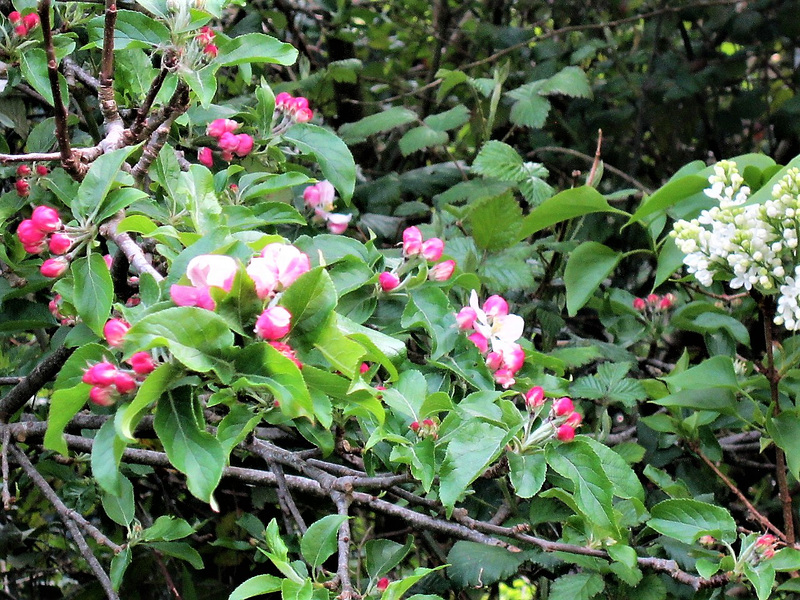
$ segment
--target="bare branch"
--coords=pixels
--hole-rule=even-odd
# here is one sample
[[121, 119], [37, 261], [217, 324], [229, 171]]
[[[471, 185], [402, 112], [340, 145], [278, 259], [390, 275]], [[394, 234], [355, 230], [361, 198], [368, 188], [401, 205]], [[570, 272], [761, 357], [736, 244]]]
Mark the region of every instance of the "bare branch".
[[[360, 597], [355, 591], [350, 578], [349, 567], [350, 545], [351, 538], [349, 518], [343, 521], [339, 528], [338, 535], [338, 552], [337, 575], [341, 589], [341, 594], [337, 597], [343, 600], [349, 600]], [[338, 514], [347, 517], [349, 516], [349, 511], [350, 501], [348, 496], [340, 492], [332, 492], [331, 497], [336, 505]]]
[[52, 353], [46, 357], [23, 379], [0, 400], [0, 423], [6, 423], [11, 416], [15, 413], [37, 392], [49, 381], [55, 376], [75, 349], [71, 348], [60, 347]]
[[121, 211], [116, 216], [100, 226], [100, 233], [105, 237], [113, 241], [128, 259], [135, 270], [140, 273], [148, 273], [157, 281], [163, 280], [163, 276], [153, 267], [145, 256], [143, 251], [129, 235], [125, 232], [118, 232], [117, 227], [125, 214]]

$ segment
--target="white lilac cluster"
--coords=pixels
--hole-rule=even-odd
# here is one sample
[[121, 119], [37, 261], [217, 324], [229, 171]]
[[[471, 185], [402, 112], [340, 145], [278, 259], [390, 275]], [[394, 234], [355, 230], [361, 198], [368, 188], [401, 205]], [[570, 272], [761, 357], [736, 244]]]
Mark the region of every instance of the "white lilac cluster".
[[772, 198], [763, 204], [746, 204], [750, 192], [733, 161], [719, 161], [709, 179], [711, 187], [705, 190], [706, 195], [719, 201], [719, 205], [704, 211], [696, 219], [676, 221], [671, 234], [680, 250], [686, 255], [684, 259], [687, 269], [702, 285], [710, 286], [716, 274], [729, 280], [731, 288], [757, 289], [763, 293], [771, 294], [779, 290], [778, 305], [774, 322], [791, 330], [800, 330], [800, 266], [797, 254], [800, 207], [800, 169], [793, 168], [772, 188]]

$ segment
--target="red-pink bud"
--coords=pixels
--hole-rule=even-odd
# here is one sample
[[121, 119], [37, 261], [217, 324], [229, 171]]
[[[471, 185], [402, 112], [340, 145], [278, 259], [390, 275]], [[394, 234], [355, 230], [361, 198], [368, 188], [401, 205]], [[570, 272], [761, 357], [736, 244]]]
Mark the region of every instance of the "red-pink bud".
[[659, 300], [659, 296], [657, 294], [653, 293], [647, 296], [646, 300], [648, 304], [653, 305], [657, 304]]
[[31, 170], [30, 166], [26, 164], [22, 164], [20, 165], [19, 165], [16, 171], [16, 175], [19, 177], [26, 177], [30, 175], [32, 171]]
[[245, 156], [251, 152], [254, 146], [254, 140], [251, 135], [245, 134], [238, 134], [236, 137], [238, 143], [237, 147], [234, 151], [237, 156], [241, 157]]
[[49, 168], [44, 165], [37, 165], [35, 169], [38, 176], [45, 176], [49, 174]]
[[37, 227], [31, 219], [25, 219], [18, 225], [16, 233], [21, 243], [25, 245], [39, 245], [45, 240], [46, 234]]
[[487, 366], [490, 370], [495, 371], [499, 369], [503, 364], [503, 355], [499, 352], [495, 352], [493, 351], [488, 354], [485, 361]]
[[432, 419], [428, 418], [427, 418], [422, 421], [422, 425], [429, 428], [437, 426], [436, 425], [436, 424]]
[[203, 53], [209, 57], [214, 58], [218, 56], [219, 51], [218, 47], [214, 44], [207, 44], [203, 49]]
[[756, 539], [755, 544], [756, 548], [765, 548], [771, 546], [777, 542], [777, 538], [771, 534], [763, 534]]
[[575, 429], [571, 426], [567, 424], [563, 424], [558, 428], [556, 436], [558, 440], [564, 442], [568, 442], [572, 441], [575, 437]]
[[288, 106], [290, 101], [294, 98], [289, 93], [285, 92], [280, 92], [275, 98], [275, 104], [277, 108], [283, 108]]
[[95, 364], [85, 371], [82, 380], [85, 383], [98, 386], [108, 386], [113, 385], [118, 370], [116, 366], [108, 362], [105, 361]]
[[102, 257], [108, 269], [111, 269], [113, 263], [113, 259], [110, 254], [107, 254]]
[[33, 211], [31, 219], [37, 228], [46, 233], [51, 233], [56, 231], [62, 227], [62, 223], [58, 213], [55, 209], [47, 206], [37, 206]]
[[290, 332], [292, 314], [283, 307], [275, 306], [265, 310], [257, 319], [255, 327], [255, 332], [260, 338], [268, 340], [278, 340], [286, 336]]
[[95, 386], [90, 389], [89, 398], [91, 402], [101, 406], [111, 406], [114, 402], [114, 393], [112, 388], [103, 386]]
[[432, 267], [429, 272], [429, 279], [436, 281], [446, 281], [451, 277], [455, 269], [456, 264], [454, 260], [448, 260], [437, 264]]
[[529, 390], [525, 394], [525, 405], [530, 409], [534, 409], [539, 407], [543, 405], [544, 401], [545, 393], [542, 387], [536, 386]]
[[226, 130], [219, 138], [218, 144], [221, 149], [225, 151], [232, 152], [236, 151], [239, 145], [238, 136]]
[[577, 412], [572, 412], [564, 423], [576, 429], [582, 422], [582, 416]]
[[382, 272], [379, 276], [379, 281], [381, 288], [384, 292], [389, 292], [393, 290], [398, 287], [400, 283], [400, 279], [396, 274], [389, 272]]
[[420, 429], [420, 425], [418, 421], [413, 421], [409, 426], [409, 427], [412, 431], [416, 433]]
[[472, 329], [477, 316], [476, 310], [468, 306], [464, 306], [456, 316], [456, 321], [460, 330], [464, 331]]
[[61, 276], [69, 267], [69, 261], [63, 257], [56, 257], [44, 261], [40, 268], [40, 271], [45, 277], [54, 278]]
[[210, 137], [220, 138], [225, 133], [231, 133], [237, 129], [240, 123], [230, 119], [216, 119], [207, 126], [206, 132]]
[[495, 382], [501, 385], [504, 389], [508, 389], [510, 387], [515, 384], [514, 372], [509, 369], [504, 367], [495, 371], [493, 375]]
[[633, 308], [638, 311], [644, 311], [646, 307], [646, 303], [645, 299], [636, 297], [633, 302]]
[[301, 108], [294, 112], [293, 116], [293, 120], [298, 123], [303, 123], [311, 121], [313, 118], [313, 111], [308, 108]]
[[27, 253], [34, 254], [39, 254], [44, 251], [47, 246], [46, 242], [44, 240], [37, 244], [23, 244], [23, 248]]
[[72, 238], [66, 234], [62, 233], [55, 233], [50, 237], [49, 244], [49, 249], [51, 253], [58, 255], [66, 253], [73, 244]]
[[11, 23], [15, 25], [21, 22], [22, 20], [22, 15], [17, 11], [11, 11], [13, 12], [9, 13], [8, 18]]
[[657, 307], [661, 310], [666, 310], [670, 309], [674, 305], [675, 297], [672, 293], [668, 293], [661, 298]]
[[488, 350], [488, 339], [484, 336], [478, 332], [474, 332], [467, 338], [474, 343], [481, 353], [485, 354]]
[[127, 362], [130, 364], [134, 372], [138, 375], [145, 375], [150, 373], [156, 369], [155, 364], [151, 355], [145, 351], [141, 351], [133, 354]]
[[296, 356], [295, 352], [290, 345], [284, 342], [276, 341], [271, 341], [270, 344], [284, 356], [292, 360], [299, 369], [303, 369], [303, 364]]
[[136, 381], [129, 373], [120, 371], [116, 375], [114, 381], [114, 385], [120, 394], [127, 394], [136, 389]]
[[130, 328], [130, 325], [126, 322], [120, 319], [109, 319], [104, 326], [103, 331], [104, 336], [109, 346], [116, 347], [121, 346], [124, 340], [125, 335]]
[[368, 372], [370, 368], [369, 364], [365, 362], [362, 362], [359, 368], [359, 373], [364, 374]]
[[215, 36], [214, 30], [207, 26], [203, 26], [199, 31], [199, 33], [194, 37], [201, 46], [205, 46], [211, 43]]
[[568, 397], [563, 397], [554, 401], [553, 406], [553, 410], [556, 416], [562, 416], [570, 414], [574, 411], [574, 406], [572, 400]]
[[213, 165], [213, 155], [211, 149], [207, 147], [202, 147], [198, 149], [198, 162], [207, 167], [207, 168], [211, 168]]
[[15, 183], [15, 188], [19, 196], [24, 197], [28, 197], [30, 190], [30, 185], [27, 180], [23, 179], [18, 179]]
[[23, 37], [27, 36], [28, 32], [28, 29], [24, 24], [20, 23], [14, 27], [14, 33], [19, 37]]
[[388, 578], [384, 577], [380, 579], [379, 580], [376, 585], [377, 591], [382, 593], [384, 591], [388, 588], [390, 582]]
[[290, 110], [296, 111], [309, 108], [309, 103], [307, 98], [301, 96], [292, 99], [287, 105]]
[[419, 254], [422, 249], [422, 234], [418, 228], [413, 226], [405, 229], [402, 236], [403, 240], [403, 254], [406, 256], [414, 256]]
[[23, 17], [23, 23], [29, 31], [33, 29], [39, 25], [40, 19], [38, 15], [34, 12], [28, 14]]
[[483, 310], [488, 316], [493, 317], [508, 315], [509, 309], [507, 301], [499, 295], [492, 295], [483, 303]]
[[431, 262], [438, 261], [441, 257], [444, 247], [444, 242], [439, 238], [434, 237], [423, 242], [421, 246], [421, 253], [425, 259]]

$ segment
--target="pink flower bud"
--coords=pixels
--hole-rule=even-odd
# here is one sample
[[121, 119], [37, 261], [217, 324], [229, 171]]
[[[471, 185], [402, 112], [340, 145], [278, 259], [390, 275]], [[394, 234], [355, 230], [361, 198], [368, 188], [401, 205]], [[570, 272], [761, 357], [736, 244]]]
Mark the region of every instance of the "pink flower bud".
[[542, 387], [536, 386], [529, 390], [525, 394], [525, 404], [527, 408], [532, 409], [538, 408], [544, 404], [545, 393]]
[[351, 214], [331, 213], [327, 213], [325, 216], [328, 231], [333, 234], [339, 235], [344, 233], [347, 229], [352, 216]]
[[564, 442], [571, 442], [575, 437], [575, 429], [571, 426], [567, 424], [563, 424], [558, 428], [556, 436], [559, 441]]
[[116, 319], [109, 319], [104, 326], [103, 331], [104, 336], [109, 346], [118, 347], [122, 345], [124, 340], [125, 335], [130, 328], [130, 325], [123, 320], [114, 318]]
[[675, 301], [675, 297], [672, 293], [668, 293], [661, 298], [657, 307], [661, 310], [667, 310], [673, 307]]
[[50, 233], [54, 232], [63, 226], [58, 213], [55, 209], [45, 206], [37, 206], [33, 211], [31, 219], [37, 228], [46, 233]]
[[390, 582], [388, 578], [387, 577], [383, 577], [377, 582], [376, 587], [377, 591], [382, 593], [383, 592], [388, 588]]
[[245, 156], [251, 152], [254, 146], [254, 140], [251, 135], [245, 134], [238, 134], [236, 137], [238, 145], [234, 151], [237, 156], [241, 157]]
[[20, 24], [14, 27], [14, 33], [19, 37], [23, 37], [27, 36], [28, 32], [27, 28], [24, 24], [20, 23]]
[[23, 23], [29, 31], [33, 29], [39, 25], [40, 21], [38, 14], [34, 13], [29, 13], [23, 17]]
[[37, 165], [35, 169], [38, 176], [45, 176], [49, 174], [49, 168], [44, 165]]
[[89, 398], [92, 403], [102, 406], [109, 406], [114, 404], [114, 393], [111, 387], [95, 386], [90, 389]]
[[492, 295], [484, 302], [483, 307], [484, 312], [490, 317], [504, 316], [509, 314], [509, 307], [507, 301], [499, 295]]
[[198, 287], [178, 285], [172, 285], [170, 288], [170, 296], [173, 302], [178, 306], [199, 307], [208, 310], [214, 310], [216, 305], [209, 292], [209, 287]]
[[771, 534], [764, 534], [756, 539], [755, 544], [756, 548], [766, 548], [773, 545], [777, 542], [777, 538]]
[[582, 416], [577, 412], [572, 412], [564, 423], [576, 429], [582, 422]]
[[448, 260], [437, 264], [432, 267], [429, 272], [429, 279], [436, 281], [446, 281], [451, 277], [455, 269], [456, 264], [454, 260]]
[[44, 251], [47, 246], [44, 240], [37, 244], [23, 244], [23, 248], [27, 253], [34, 254], [39, 254]]
[[207, 126], [206, 132], [208, 136], [217, 138], [221, 138], [222, 135], [226, 133], [231, 133], [239, 127], [239, 123], [230, 119], [216, 119]]
[[239, 141], [238, 136], [226, 130], [220, 137], [218, 141], [219, 147], [224, 151], [233, 153], [238, 149], [239, 145]]
[[292, 360], [299, 369], [303, 369], [303, 364], [296, 356], [295, 352], [290, 345], [284, 342], [277, 341], [269, 342], [271, 346], [278, 350], [282, 355]]
[[556, 416], [562, 416], [570, 414], [574, 411], [574, 406], [572, 400], [568, 397], [562, 397], [553, 402], [553, 410]]
[[22, 164], [20, 165], [19, 165], [16, 171], [16, 175], [19, 177], [26, 177], [30, 175], [32, 171], [31, 170], [30, 166], [26, 164]]
[[127, 362], [130, 364], [134, 372], [138, 375], [145, 375], [150, 373], [156, 369], [155, 364], [150, 353], [143, 351], [133, 354]]
[[421, 246], [421, 253], [425, 259], [432, 262], [438, 261], [441, 257], [444, 247], [444, 243], [441, 239], [433, 237], [423, 242]]
[[417, 227], [412, 226], [405, 229], [402, 236], [403, 240], [403, 254], [408, 257], [418, 255], [422, 249], [422, 235], [420, 231]]
[[120, 394], [127, 394], [136, 389], [136, 381], [129, 373], [120, 371], [116, 375], [114, 381], [114, 385]]
[[213, 157], [211, 149], [207, 147], [201, 147], [198, 151], [198, 162], [210, 169], [213, 165]]
[[646, 299], [647, 303], [651, 305], [655, 305], [657, 304], [659, 300], [659, 296], [658, 295], [653, 293], [653, 294], [648, 295]]
[[645, 310], [646, 306], [646, 302], [645, 299], [636, 297], [633, 302], [633, 308], [636, 310], [641, 312]]
[[330, 211], [333, 209], [335, 194], [335, 188], [329, 181], [324, 180], [306, 188], [303, 193], [304, 200], [307, 205], [313, 208], [321, 208], [325, 211]]
[[290, 332], [292, 314], [286, 309], [279, 306], [275, 306], [265, 310], [258, 318], [254, 330], [259, 337], [266, 340], [278, 340], [286, 336]]
[[110, 254], [107, 254], [102, 257], [108, 269], [111, 269], [113, 263], [113, 259]]
[[[263, 261], [264, 267], [273, 271], [278, 282], [275, 291], [280, 291], [288, 287], [303, 274], [310, 270], [310, 260], [308, 256], [293, 246], [279, 243], [273, 243], [263, 247], [260, 257]], [[252, 258], [251, 263], [257, 260]]]
[[11, 11], [13, 12], [9, 13], [8, 18], [11, 23], [15, 25], [21, 22], [22, 20], [22, 15], [17, 11]]
[[15, 188], [18, 195], [24, 198], [28, 196], [30, 191], [30, 185], [27, 180], [23, 179], [18, 179], [15, 183]]
[[30, 219], [24, 219], [19, 225], [16, 232], [17, 236], [22, 244], [27, 245], [37, 245], [42, 243], [45, 239], [46, 233], [37, 228], [33, 221]]
[[468, 339], [474, 343], [481, 353], [485, 354], [488, 350], [488, 342], [487, 338], [478, 332], [475, 332], [469, 336], [468, 335]]
[[416, 433], [420, 429], [420, 425], [418, 421], [413, 421], [409, 426], [409, 427], [412, 431]]
[[56, 257], [44, 261], [40, 268], [40, 271], [45, 277], [54, 278], [61, 276], [69, 267], [69, 261], [63, 257]]
[[82, 380], [85, 383], [98, 386], [109, 386], [113, 385], [118, 370], [116, 366], [108, 362], [105, 361], [95, 364], [85, 371]]
[[365, 362], [362, 362], [359, 368], [359, 370], [360, 374], [364, 374], [368, 372], [370, 368], [369, 364]]
[[198, 288], [209, 287], [219, 287], [226, 291], [230, 291], [235, 275], [238, 270], [238, 264], [234, 258], [224, 255], [207, 255], [199, 255], [191, 259], [187, 266], [187, 276], [193, 285]]
[[493, 375], [495, 382], [501, 385], [505, 390], [512, 386], [515, 382], [514, 373], [510, 369], [506, 368], [501, 368], [496, 371]]
[[713, 536], [709, 535], [702, 535], [698, 540], [699, 543], [706, 546], [713, 546], [716, 542], [715, 538]]
[[477, 315], [476, 311], [472, 308], [468, 306], [464, 306], [456, 316], [456, 319], [459, 329], [463, 331], [469, 330], [473, 328]]
[[313, 118], [313, 111], [308, 108], [302, 108], [295, 111], [293, 115], [293, 120], [298, 123], [303, 123], [311, 121]]
[[307, 98], [301, 96], [291, 99], [287, 104], [289, 111], [296, 111], [310, 108]]
[[275, 106], [278, 108], [283, 108], [288, 106], [290, 101], [293, 99], [292, 95], [286, 92], [280, 92], [275, 98]]
[[61, 233], [55, 233], [50, 237], [49, 244], [49, 249], [51, 253], [58, 255], [66, 253], [73, 244], [72, 238], [70, 238], [67, 234]]
[[488, 354], [486, 358], [486, 365], [490, 370], [495, 371], [503, 366], [503, 355], [499, 352], [495, 352], [493, 351]]
[[525, 357], [524, 349], [518, 344], [515, 343], [503, 349], [502, 353], [504, 366], [513, 373], [515, 373], [520, 370], [524, 363]]
[[422, 421], [422, 425], [425, 427], [431, 428], [436, 427], [436, 423], [431, 419], [427, 418]]
[[199, 31], [199, 33], [194, 37], [201, 46], [206, 46], [212, 42], [215, 36], [214, 32], [209, 26], [204, 26]]
[[389, 292], [393, 290], [398, 287], [400, 283], [400, 279], [396, 274], [389, 272], [382, 272], [379, 276], [379, 281], [381, 288], [384, 292]]
[[218, 56], [219, 51], [217, 46], [213, 44], [209, 44], [203, 48], [203, 53], [210, 58], [214, 58]]

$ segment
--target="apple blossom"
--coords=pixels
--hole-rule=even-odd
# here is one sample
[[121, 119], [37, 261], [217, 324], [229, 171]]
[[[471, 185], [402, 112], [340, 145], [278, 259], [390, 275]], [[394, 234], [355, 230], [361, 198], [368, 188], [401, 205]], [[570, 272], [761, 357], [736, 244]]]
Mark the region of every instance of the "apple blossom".
[[488, 340], [485, 336], [480, 333], [476, 331], [467, 338], [474, 343], [481, 353], [486, 353], [488, 350]]
[[19, 165], [16, 171], [16, 175], [19, 177], [26, 177], [30, 175], [32, 171], [31, 170], [30, 166], [26, 164], [22, 164], [20, 165]]
[[114, 318], [107, 321], [103, 329], [103, 333], [107, 343], [113, 347], [118, 347], [122, 345], [124, 340], [125, 335], [130, 328], [130, 325], [123, 320]]
[[286, 336], [290, 332], [292, 314], [282, 306], [275, 306], [266, 309], [257, 319], [254, 331], [260, 338], [268, 340], [278, 340]]
[[210, 137], [221, 138], [226, 133], [231, 133], [239, 127], [239, 123], [230, 119], [214, 119], [207, 127], [206, 132]]
[[484, 302], [483, 309], [487, 316], [491, 317], [504, 316], [509, 314], [509, 307], [507, 301], [499, 295], [492, 295]]
[[[272, 243], [263, 248], [259, 257], [250, 260], [250, 264], [262, 259], [258, 264], [259, 268], [265, 268], [273, 273], [277, 282], [274, 291], [283, 291], [304, 273], [310, 270], [310, 260], [307, 255], [291, 245], [279, 243]], [[248, 274], [251, 271], [248, 265]]]
[[58, 213], [55, 209], [45, 206], [37, 206], [33, 211], [31, 219], [37, 228], [46, 233], [51, 233], [56, 231], [62, 227], [62, 223]]
[[139, 375], [145, 375], [155, 370], [155, 364], [149, 352], [141, 351], [133, 354], [127, 361], [131, 366], [134, 372]]
[[505, 390], [512, 386], [515, 382], [514, 373], [509, 369], [504, 367], [497, 370], [493, 373], [493, 375], [495, 382], [501, 385]]
[[430, 262], [438, 261], [441, 257], [444, 247], [444, 242], [439, 238], [434, 237], [422, 242], [420, 252], [424, 258]]
[[11, 23], [15, 25], [21, 22], [22, 20], [22, 15], [16, 10], [9, 13], [8, 18]]
[[113, 384], [118, 371], [117, 367], [107, 361], [103, 361], [93, 365], [85, 371], [82, 377], [83, 382], [91, 385], [102, 386], [109, 386]]
[[308, 108], [301, 108], [295, 112], [293, 116], [293, 120], [298, 123], [304, 123], [313, 120], [313, 111]]
[[207, 167], [207, 168], [211, 168], [213, 165], [213, 157], [211, 149], [207, 147], [202, 147], [198, 149], [198, 162]]
[[381, 289], [385, 292], [389, 292], [393, 290], [398, 287], [400, 283], [400, 279], [396, 274], [389, 272], [382, 272], [379, 276], [379, 282]]
[[338, 235], [344, 233], [347, 229], [352, 216], [351, 214], [331, 213], [327, 213], [325, 217], [328, 229], [332, 234], [336, 234]]
[[575, 437], [575, 429], [570, 425], [565, 423], [558, 428], [556, 436], [559, 441], [566, 442], [571, 442]]
[[451, 277], [455, 269], [456, 264], [454, 260], [447, 260], [432, 266], [429, 272], [429, 279], [436, 281], [446, 281]]
[[643, 312], [646, 308], [646, 300], [642, 298], [635, 298], [633, 302], [633, 308], [638, 311]]
[[170, 296], [173, 302], [178, 306], [198, 307], [209, 310], [214, 310], [216, 306], [215, 301], [211, 298], [208, 287], [197, 288], [192, 286], [179, 285], [175, 284], [170, 287]]
[[37, 165], [35, 169], [38, 176], [45, 176], [49, 174], [49, 168], [44, 165]]
[[545, 393], [543, 388], [539, 386], [534, 386], [525, 393], [525, 404], [528, 409], [534, 409], [543, 405], [544, 401]]
[[23, 23], [28, 30], [29, 31], [33, 29], [39, 25], [40, 21], [39, 15], [34, 12], [28, 14], [23, 17]]
[[21, 37], [25, 37], [28, 33], [28, 29], [24, 24], [20, 23], [14, 27], [14, 32], [17, 36]]
[[18, 195], [22, 197], [28, 197], [30, 190], [30, 185], [27, 180], [23, 179], [18, 179], [15, 183], [15, 188]]
[[569, 414], [574, 411], [574, 406], [572, 400], [568, 397], [563, 397], [554, 401], [553, 406], [553, 411], [556, 416], [564, 416]]
[[212, 42], [215, 36], [215, 32], [208, 26], [203, 26], [205, 27], [201, 27], [198, 33], [195, 38], [200, 45], [206, 46]]
[[412, 226], [405, 229], [402, 235], [403, 243], [403, 253], [406, 257], [418, 255], [421, 252], [423, 239], [420, 230], [416, 227]]
[[286, 107], [293, 98], [290, 93], [284, 92], [280, 92], [275, 98], [275, 104], [276, 108], [282, 108]]
[[128, 372], [118, 372], [114, 380], [114, 385], [120, 394], [127, 394], [136, 389], [136, 381]]
[[328, 180], [323, 180], [313, 185], [306, 187], [303, 193], [303, 197], [306, 204], [313, 208], [321, 208], [326, 211], [332, 210], [334, 205], [335, 189], [333, 185]]
[[582, 422], [582, 417], [580, 413], [576, 412], [572, 412], [568, 417], [565, 423], [576, 429]]
[[456, 316], [456, 321], [459, 329], [463, 331], [470, 330], [473, 328], [477, 315], [476, 311], [472, 308], [468, 306], [464, 306]]
[[37, 244], [23, 244], [23, 248], [27, 253], [34, 254], [39, 254], [44, 251], [47, 247], [47, 243], [43, 239], [43, 241]]
[[114, 392], [111, 387], [99, 386], [94, 386], [90, 389], [89, 396], [90, 401], [100, 406], [111, 406], [114, 402]]
[[219, 287], [226, 291], [230, 291], [238, 266], [234, 258], [224, 255], [212, 255], [199, 255], [191, 259], [187, 266], [186, 274], [194, 287]]
[[382, 593], [383, 592], [388, 588], [390, 582], [388, 578], [387, 577], [383, 577], [378, 580], [376, 587], [377, 591]]
[[37, 227], [31, 219], [25, 219], [17, 226], [16, 234], [22, 244], [27, 245], [37, 245], [45, 241], [46, 234]]
[[61, 276], [69, 267], [69, 261], [63, 257], [57, 257], [45, 260], [41, 266], [40, 271], [45, 277], [54, 278]]
[[55, 233], [49, 238], [48, 246], [51, 253], [58, 255], [66, 253], [73, 244], [72, 238], [66, 234], [62, 233]]
[[240, 157], [243, 157], [249, 154], [252, 150], [254, 146], [254, 140], [251, 135], [245, 134], [239, 134], [235, 136], [237, 141], [237, 147], [233, 150], [236, 155]]

